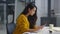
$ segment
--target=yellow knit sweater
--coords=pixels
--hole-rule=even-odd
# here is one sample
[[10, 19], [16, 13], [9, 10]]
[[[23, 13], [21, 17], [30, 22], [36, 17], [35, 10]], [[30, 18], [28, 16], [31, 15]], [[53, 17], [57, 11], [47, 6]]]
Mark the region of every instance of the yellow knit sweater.
[[29, 22], [27, 18], [24, 14], [21, 14], [17, 19], [16, 23], [16, 27], [13, 33], [14, 34], [22, 34], [28, 30], [29, 28]]

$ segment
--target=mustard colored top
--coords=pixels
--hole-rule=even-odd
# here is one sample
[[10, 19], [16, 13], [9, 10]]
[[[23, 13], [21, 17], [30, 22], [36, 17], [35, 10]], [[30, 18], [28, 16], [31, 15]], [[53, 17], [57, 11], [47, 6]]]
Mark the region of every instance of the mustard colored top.
[[27, 18], [24, 14], [21, 14], [17, 19], [16, 23], [16, 27], [13, 33], [14, 34], [22, 34], [28, 30], [29, 28], [29, 22]]

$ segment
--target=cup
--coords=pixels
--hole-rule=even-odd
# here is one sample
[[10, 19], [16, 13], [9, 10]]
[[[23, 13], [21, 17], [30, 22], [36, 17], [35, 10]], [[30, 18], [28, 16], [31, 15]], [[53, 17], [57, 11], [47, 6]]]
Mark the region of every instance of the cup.
[[52, 29], [53, 29], [54, 25], [55, 24], [49, 24], [49, 28]]

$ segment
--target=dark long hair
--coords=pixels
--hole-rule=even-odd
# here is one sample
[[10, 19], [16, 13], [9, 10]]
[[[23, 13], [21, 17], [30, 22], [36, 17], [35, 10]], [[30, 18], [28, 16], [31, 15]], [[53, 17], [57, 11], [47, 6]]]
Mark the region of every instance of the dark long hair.
[[37, 16], [37, 8], [35, 4], [31, 3], [29, 3], [25, 8], [23, 12], [21, 13], [26, 15], [28, 12], [29, 7], [31, 9], [33, 9], [35, 6], [36, 10], [35, 13], [32, 17], [31, 15], [27, 17], [30, 24], [30, 29], [33, 29], [36, 24]]

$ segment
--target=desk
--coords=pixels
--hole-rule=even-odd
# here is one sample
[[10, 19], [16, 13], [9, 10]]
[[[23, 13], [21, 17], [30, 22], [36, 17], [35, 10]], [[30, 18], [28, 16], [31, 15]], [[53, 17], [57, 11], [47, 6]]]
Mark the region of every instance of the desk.
[[[30, 34], [50, 34], [49, 32], [49, 27], [44, 27], [43, 29], [35, 32], [26, 32], [23, 34], [27, 34], [25, 33]], [[60, 34], [60, 31], [55, 31], [51, 33], [52, 34]], [[53, 28], [57, 28], [59, 27], [55, 27]]]

